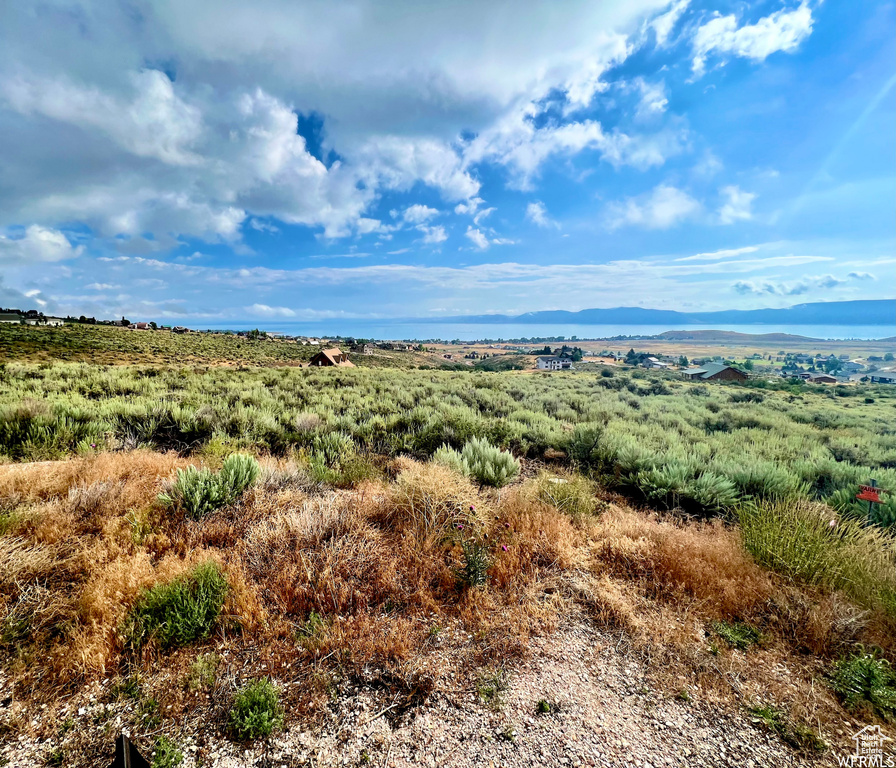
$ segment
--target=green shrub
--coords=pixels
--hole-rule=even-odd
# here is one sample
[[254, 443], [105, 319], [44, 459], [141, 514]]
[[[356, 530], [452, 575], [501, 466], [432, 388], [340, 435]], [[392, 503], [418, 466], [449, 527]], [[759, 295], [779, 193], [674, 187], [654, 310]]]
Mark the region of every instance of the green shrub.
[[536, 496], [543, 502], [551, 505], [576, 520], [580, 520], [594, 513], [596, 505], [594, 485], [587, 479], [579, 475], [572, 475], [568, 477], [554, 477], [542, 472], [535, 481]]
[[467, 475], [481, 484], [500, 488], [509, 483], [518, 476], [520, 469], [520, 464], [511, 454], [493, 446], [485, 439], [473, 438], [464, 445], [461, 456]]
[[890, 721], [896, 720], [896, 674], [888, 661], [871, 652], [862, 650], [849, 657], [844, 658], [834, 664], [830, 676], [831, 687], [841, 698], [848, 709], [866, 710], [870, 709], [883, 719]]
[[460, 452], [452, 448], [446, 444], [444, 444], [436, 450], [432, 457], [432, 462], [445, 466], [462, 475], [467, 475], [467, 470]]
[[473, 437], [465, 443], [463, 450], [459, 452], [444, 444], [434, 452], [432, 459], [435, 463], [445, 466], [484, 485], [502, 487], [518, 476], [520, 469], [519, 461], [510, 454], [490, 444], [486, 439]]
[[598, 467], [606, 463], [607, 455], [603, 444], [604, 434], [604, 426], [600, 424], [580, 424], [575, 427], [567, 448], [567, 453], [571, 459], [585, 466]]
[[711, 626], [715, 632], [732, 647], [741, 650], [745, 650], [750, 646], [759, 642], [761, 635], [759, 631], [754, 627], [748, 624], [737, 622], [716, 622]]
[[125, 628], [126, 635], [131, 646], [138, 649], [150, 642], [158, 643], [163, 648], [185, 645], [195, 640], [207, 637], [214, 627], [223, 606], [228, 590], [227, 580], [217, 563], [207, 562], [196, 566], [189, 574], [165, 583], [158, 584], [144, 591], [131, 610]]
[[177, 478], [170, 486], [167, 493], [159, 495], [160, 502], [181, 510], [188, 516], [197, 520], [218, 509], [234, 502], [257, 478], [259, 471], [259, 465], [253, 457], [245, 454], [232, 454], [225, 459], [220, 472], [215, 473], [206, 468], [198, 469], [193, 466], [177, 470]]
[[747, 503], [737, 510], [745, 546], [758, 563], [804, 583], [841, 590], [859, 604], [867, 608], [882, 608], [896, 618], [896, 573], [894, 569], [896, 542], [891, 536], [858, 520], [837, 517], [831, 508], [810, 501], [794, 499], [790, 500]]
[[312, 464], [316, 462], [330, 468], [338, 468], [344, 460], [355, 453], [355, 446], [350, 436], [341, 432], [328, 432], [314, 436], [312, 444]]
[[154, 768], [177, 768], [183, 761], [183, 754], [177, 747], [176, 743], [164, 735], [160, 735], [156, 741], [155, 746], [155, 751], [151, 765]]
[[462, 586], [466, 588], [481, 586], [487, 583], [488, 573], [492, 563], [492, 557], [489, 545], [485, 542], [474, 539], [463, 539], [460, 543], [462, 554], [462, 565], [457, 571], [458, 578]]
[[284, 717], [277, 690], [269, 678], [262, 678], [253, 681], [236, 694], [233, 708], [230, 713], [230, 725], [233, 735], [240, 740], [249, 740], [268, 736], [283, 727]]

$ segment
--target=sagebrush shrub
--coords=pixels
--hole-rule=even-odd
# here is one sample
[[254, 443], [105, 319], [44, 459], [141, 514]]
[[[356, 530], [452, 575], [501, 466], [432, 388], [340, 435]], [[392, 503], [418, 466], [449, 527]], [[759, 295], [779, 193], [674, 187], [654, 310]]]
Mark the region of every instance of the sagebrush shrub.
[[169, 485], [167, 492], [159, 496], [160, 501], [181, 510], [188, 516], [194, 519], [199, 519], [222, 507], [232, 503], [258, 478], [259, 466], [255, 458], [245, 454], [232, 454], [225, 459], [221, 470], [216, 473], [207, 468], [197, 468], [193, 466], [177, 470], [176, 480]]
[[474, 437], [467, 441], [460, 452], [444, 444], [434, 452], [432, 459], [434, 463], [447, 467], [458, 473], [471, 478], [483, 485], [502, 487], [513, 480], [519, 473], [520, 467], [519, 462], [510, 454], [490, 444], [487, 440]]
[[473, 438], [464, 445], [461, 456], [467, 475], [481, 484], [500, 488], [506, 485], [518, 476], [520, 469], [519, 461], [510, 454], [490, 444], [486, 439]]
[[349, 435], [341, 432], [328, 432], [315, 436], [312, 445], [312, 463], [318, 462], [329, 468], [338, 468], [344, 460], [355, 453], [355, 444]]
[[467, 475], [468, 473], [460, 452], [452, 448], [446, 444], [444, 444], [435, 451], [432, 457], [432, 461], [437, 464], [444, 466], [462, 475]]
[[236, 694], [233, 708], [230, 713], [230, 726], [235, 737], [241, 740], [254, 739], [268, 736], [283, 727], [284, 715], [276, 688], [269, 678], [263, 678], [252, 681]]
[[228, 591], [227, 578], [215, 562], [207, 562], [196, 566], [190, 573], [165, 583], [161, 583], [144, 590], [129, 613], [124, 632], [131, 647], [138, 649], [152, 641], [164, 648], [180, 646], [208, 636], [216, 624]]

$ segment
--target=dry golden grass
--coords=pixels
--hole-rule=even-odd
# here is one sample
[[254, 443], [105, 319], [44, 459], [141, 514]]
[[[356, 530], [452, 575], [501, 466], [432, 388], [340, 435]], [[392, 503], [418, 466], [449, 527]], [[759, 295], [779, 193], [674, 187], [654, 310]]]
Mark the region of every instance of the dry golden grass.
[[683, 523], [669, 520], [661, 521], [655, 516], [614, 507], [602, 516], [594, 532], [594, 570], [638, 582], [651, 597], [696, 601], [708, 617], [722, 619], [749, 618], [770, 598], [774, 590], [772, 580], [745, 552], [738, 532], [717, 521], [710, 523]]
[[[90, 679], [117, 674], [125, 659], [151, 676], [156, 650], [129, 657], [121, 632], [127, 616], [144, 589], [188, 573], [197, 563], [213, 560], [227, 573], [229, 592], [215, 640], [226, 643], [235, 665], [263, 656], [272, 669], [306, 669], [309, 683], [291, 704], [303, 711], [325, 688], [312, 683], [334, 663], [343, 674], [369, 676], [374, 668], [411, 691], [421, 678], [437, 677], [447, 655], [432, 653], [432, 628], [451, 627], [474, 639], [452, 649], [452, 663], [468, 670], [526, 655], [531, 637], [550, 632], [584, 605], [599, 624], [619, 633], [673, 685], [697, 686], [717, 697], [772, 695], [796, 712], [834, 718], [836, 705], [812, 687], [816, 656], [831, 657], [851, 642], [872, 640], [890, 648], [873, 612], [857, 609], [844, 595], [796, 587], [762, 569], [747, 555], [737, 527], [664, 518], [612, 504], [600, 516], [560, 510], [537, 491], [543, 476], [500, 491], [479, 489], [445, 467], [400, 459], [391, 466], [392, 482], [367, 482], [350, 491], [325, 490], [309, 482], [301, 467], [287, 460], [265, 460], [258, 483], [237, 502], [199, 521], [185, 519], [156, 502], [162, 483], [186, 462], [170, 454], [136, 453], [109, 454], [46, 465], [0, 467], [0, 495], [26, 513], [0, 540], [0, 626], [12, 626], [27, 616], [27, 631], [5, 662], [21, 690], [43, 698]], [[767, 637], [759, 650], [710, 653], [713, 621], [749, 621]], [[488, 546], [491, 559], [486, 587], [465, 588], [457, 578], [462, 561], [461, 540], [473, 538]], [[168, 654], [182, 664], [193, 650]]]

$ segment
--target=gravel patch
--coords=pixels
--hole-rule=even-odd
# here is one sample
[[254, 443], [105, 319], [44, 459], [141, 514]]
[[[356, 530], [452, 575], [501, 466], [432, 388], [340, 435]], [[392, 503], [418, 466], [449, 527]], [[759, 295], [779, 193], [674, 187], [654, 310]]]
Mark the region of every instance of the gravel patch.
[[[548, 766], [554, 768], [578, 768], [582, 766], [635, 766], [639, 768], [740, 766], [747, 768], [836, 765], [834, 754], [802, 755], [736, 706], [678, 697], [655, 687], [643, 662], [618, 648], [614, 638], [583, 622], [532, 642], [532, 655], [502, 678], [493, 670], [471, 684], [469, 670], [460, 670], [455, 679], [445, 675], [424, 705], [404, 711], [401, 697], [363, 685], [332, 701], [313, 726], [295, 725], [267, 741], [242, 746], [194, 720], [178, 728], [163, 727], [185, 753], [184, 767], [261, 768], [311, 766], [472, 767]], [[82, 736], [76, 743], [59, 737], [41, 739], [5, 733], [0, 756], [17, 768], [43, 767], [54, 750], [63, 748], [66, 765], [106, 765], [112, 742], [127, 718], [114, 711], [97, 727], [104, 692], [100, 684], [84, 690], [63, 708], [71, 731]], [[55, 732], [58, 728], [59, 710], [52, 715], [58, 725], [41, 729], [44, 710], [33, 712], [15, 711], [16, 722], [31, 724], [30, 732]], [[9, 712], [8, 683], [0, 678], [0, 724]], [[91, 757], [78, 754], [77, 743], [107, 744]]]

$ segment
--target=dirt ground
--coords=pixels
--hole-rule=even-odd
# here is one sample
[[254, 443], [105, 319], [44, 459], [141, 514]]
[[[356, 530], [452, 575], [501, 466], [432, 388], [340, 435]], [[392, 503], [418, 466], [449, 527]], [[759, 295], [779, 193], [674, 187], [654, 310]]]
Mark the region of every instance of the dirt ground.
[[[382, 690], [359, 683], [341, 691], [314, 720], [315, 725], [294, 725], [267, 741], [243, 746], [205, 728], [201, 719], [183, 725], [175, 739], [184, 754], [183, 768], [207, 767], [224, 768], [262, 768], [310, 766], [473, 767], [550, 766], [560, 768], [587, 766], [636, 766], [640, 768], [746, 766], [750, 768], [837, 765], [837, 756], [847, 757], [852, 734], [864, 724], [845, 720], [835, 733], [821, 734], [830, 746], [824, 752], [800, 753], [742, 708], [704, 698], [696, 692], [660, 690], [643, 662], [629, 652], [623, 637], [600, 631], [583, 619], [535, 642], [529, 659], [508, 673], [506, 691], [497, 686], [493, 697], [483, 701], [482, 687], [472, 687], [463, 669], [449, 672], [422, 706], [406, 709]], [[115, 732], [98, 726], [101, 692], [87, 688], [69, 703], [67, 713], [76, 742], [106, 741], [109, 761]], [[50, 764], [83, 764], [69, 746], [65, 763], [47, 762], [57, 745], [56, 741], [20, 737], [0, 748], [0, 762], [18, 768], [36, 768]], [[147, 734], [131, 733], [148, 758]], [[0, 698], [8, 709], [10, 692], [0, 683]], [[17, 714], [40, 721], [42, 712]], [[446, 656], [453, 639], [445, 637]]]

